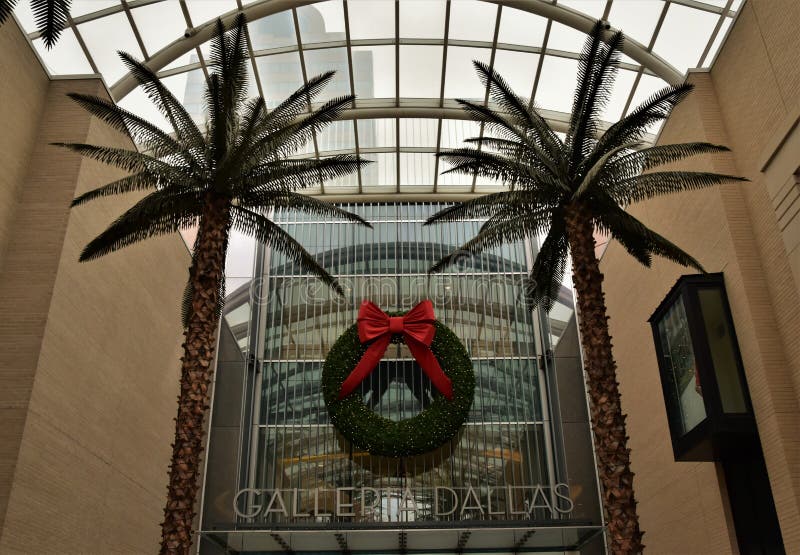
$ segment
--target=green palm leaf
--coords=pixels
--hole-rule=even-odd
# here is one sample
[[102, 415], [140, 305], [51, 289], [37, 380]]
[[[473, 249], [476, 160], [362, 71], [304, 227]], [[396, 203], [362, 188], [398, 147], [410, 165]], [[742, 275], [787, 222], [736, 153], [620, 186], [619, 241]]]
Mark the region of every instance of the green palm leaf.
[[195, 225], [202, 214], [204, 204], [202, 195], [193, 191], [174, 194], [158, 191], [147, 196], [124, 213], [85, 247], [80, 256], [80, 261], [91, 260], [146, 239], [175, 232]]
[[551, 307], [559, 288], [543, 275], [550, 270], [560, 277], [565, 266], [548, 257], [568, 256], [566, 218], [577, 211], [589, 215], [595, 228], [609, 231], [641, 264], [650, 265], [653, 256], [661, 256], [682, 264], [700, 268], [699, 263], [662, 237], [627, 215], [621, 207], [660, 195], [703, 188], [744, 179], [711, 172], [651, 171], [664, 164], [671, 164], [691, 156], [724, 152], [727, 148], [707, 143], [693, 143], [644, 147], [641, 142], [649, 126], [668, 117], [674, 107], [692, 91], [692, 85], [668, 86], [654, 94], [603, 133], [599, 134], [601, 113], [611, 95], [625, 37], [620, 33], [607, 34], [599, 21], [589, 35], [580, 57], [578, 81], [566, 139], [562, 142], [537, 110], [516, 94], [502, 77], [483, 63], [474, 64], [480, 80], [488, 87], [493, 105], [486, 106], [465, 100], [458, 101], [473, 120], [484, 125], [491, 135], [466, 140], [479, 148], [457, 148], [437, 154], [450, 165], [442, 173], [476, 175], [501, 181], [512, 188], [511, 192], [496, 193], [454, 205], [428, 218], [426, 224], [478, 218], [486, 220], [476, 237], [434, 264], [430, 271], [439, 271], [456, 261], [461, 254], [475, 252], [527, 237], [533, 240], [549, 231], [553, 239], [544, 243], [531, 279], [539, 285], [532, 288], [528, 299]]
[[184, 149], [191, 153], [198, 155], [197, 149], [204, 149], [205, 141], [201, 132], [184, 106], [159, 79], [156, 74], [141, 62], [124, 52], [120, 52], [119, 54], [125, 65], [150, 99], [171, 124], [178, 141], [184, 145]]
[[307, 186], [357, 172], [367, 161], [351, 155], [314, 159], [296, 158], [297, 150], [340, 116], [352, 104], [353, 96], [337, 97], [312, 110], [314, 99], [334, 76], [332, 71], [311, 79], [270, 112], [262, 98], [248, 99], [248, 55], [244, 17], [239, 15], [228, 30], [218, 19], [208, 62], [211, 70], [204, 93], [206, 112], [205, 133], [196, 125], [184, 107], [146, 65], [123, 52], [121, 58], [150, 99], [171, 125], [175, 134], [168, 134], [141, 118], [103, 99], [75, 94], [72, 99], [113, 128], [130, 136], [142, 149], [83, 144], [57, 144], [79, 154], [125, 170], [130, 174], [76, 197], [72, 205], [81, 207], [96, 199], [127, 193], [146, 194], [86, 245], [79, 259], [92, 260], [146, 239], [197, 226], [197, 235], [182, 305], [185, 339], [181, 373], [180, 414], [199, 419], [199, 424], [182, 417], [176, 420], [175, 449], [170, 473], [169, 494], [162, 530], [162, 546], [180, 546], [180, 552], [188, 552], [191, 544], [191, 517], [182, 507], [193, 507], [202, 441], [204, 412], [208, 407], [209, 369], [213, 363], [214, 344], [225, 295], [225, 264], [228, 242], [232, 229], [248, 234], [294, 261], [300, 267], [342, 295], [342, 287], [302, 245], [266, 215], [288, 210], [339, 218], [360, 225], [370, 225], [364, 219], [325, 202], [298, 193]]
[[122, 133], [128, 134], [133, 141], [154, 157], [159, 158], [171, 155], [184, 156], [186, 151], [183, 145], [153, 124], [107, 100], [94, 96], [75, 93], [68, 93], [69, 97], [89, 112]]
[[306, 272], [316, 277], [336, 291], [339, 295], [344, 296], [344, 291], [336, 279], [332, 277], [306, 249], [282, 228], [264, 216], [242, 207], [233, 207], [233, 227], [238, 230], [257, 239], [262, 242], [271, 246], [297, 264], [301, 271]]
[[152, 189], [156, 189], [159, 185], [158, 178], [154, 173], [144, 172], [135, 173], [95, 189], [89, 191], [73, 199], [71, 206], [74, 207], [99, 198], [121, 194]]
[[550, 311], [555, 304], [565, 275], [568, 251], [568, 245], [565, 227], [562, 220], [554, 218], [550, 230], [538, 251], [532, 268], [525, 286], [525, 295], [528, 306], [532, 308], [539, 306], [546, 312]]
[[619, 204], [626, 204], [638, 202], [660, 195], [701, 189], [727, 182], [740, 181], [749, 181], [745, 178], [736, 176], [706, 172], [678, 171], [664, 171], [643, 174], [609, 183], [606, 190]]
[[0, 25], [10, 17], [17, 2], [17, 0], [0, 0]]
[[[68, 20], [71, 0], [31, 0], [31, 9], [37, 29], [41, 35], [46, 48], [51, 49], [56, 43]], [[0, 24], [4, 23], [12, 14], [18, 0], [0, 0]]]
[[42, 34], [42, 38], [46, 48], [49, 49], [55, 45], [60, 35], [67, 23], [69, 16], [70, 0], [31, 0], [31, 8], [38, 31]]
[[483, 126], [486, 136], [466, 141], [477, 148], [456, 148], [439, 154], [451, 166], [444, 172], [477, 175], [497, 179], [513, 189], [456, 204], [428, 218], [426, 224], [472, 219], [485, 219], [476, 236], [435, 263], [429, 271], [439, 271], [461, 259], [505, 243], [528, 239], [532, 245], [545, 236], [523, 288], [528, 305], [548, 311], [554, 306], [563, 287], [567, 261], [571, 257], [580, 318], [581, 338], [592, 408], [593, 429], [598, 438], [598, 473], [607, 491], [615, 491], [604, 500], [615, 530], [627, 531], [612, 538], [611, 552], [640, 553], [642, 548], [626, 445], [624, 418], [620, 413], [612, 350], [602, 289], [603, 278], [595, 250], [595, 230], [607, 232], [636, 260], [648, 267], [656, 256], [703, 271], [700, 262], [626, 212], [622, 207], [660, 195], [695, 190], [743, 179], [731, 175], [677, 170], [655, 171], [659, 166], [675, 163], [691, 156], [724, 152], [725, 147], [704, 143], [643, 147], [642, 142], [650, 126], [664, 120], [692, 90], [691, 84], [664, 87], [602, 133], [600, 118], [612, 92], [625, 37], [620, 33], [606, 33], [603, 22], [596, 22], [579, 57], [578, 80], [565, 141], [560, 141], [539, 112], [511, 90], [505, 80], [484, 64], [474, 63], [480, 79], [488, 86], [492, 104], [487, 106], [467, 101], [459, 101], [470, 118]]

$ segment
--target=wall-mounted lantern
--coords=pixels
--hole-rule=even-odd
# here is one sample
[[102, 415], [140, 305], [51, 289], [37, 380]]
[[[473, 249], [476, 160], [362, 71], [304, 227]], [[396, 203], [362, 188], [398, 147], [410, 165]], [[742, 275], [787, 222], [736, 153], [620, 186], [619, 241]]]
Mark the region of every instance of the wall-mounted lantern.
[[721, 460], [732, 455], [742, 455], [760, 447], [738, 345], [726, 293], [722, 274], [683, 275], [672, 288], [650, 318], [671, 434], [675, 459], [682, 461], [704, 461]]

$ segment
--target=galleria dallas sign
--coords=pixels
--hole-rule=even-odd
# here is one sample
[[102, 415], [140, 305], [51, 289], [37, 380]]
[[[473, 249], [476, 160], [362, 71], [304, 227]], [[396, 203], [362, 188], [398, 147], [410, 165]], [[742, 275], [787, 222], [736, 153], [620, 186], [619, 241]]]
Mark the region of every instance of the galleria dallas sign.
[[[428, 513], [439, 517], [462, 518], [465, 512], [472, 518], [479, 513], [483, 519], [501, 515], [509, 519], [530, 519], [536, 509], [546, 511], [553, 515], [570, 513], [574, 506], [569, 494], [569, 486], [563, 482], [552, 487], [548, 485], [475, 487], [455, 488], [440, 486], [432, 488], [376, 488], [366, 487], [264, 489], [246, 488], [238, 491], [233, 501], [234, 511], [239, 518], [248, 519], [278, 515], [289, 518], [318, 517], [346, 517], [369, 516], [388, 508], [383, 503], [391, 499], [395, 506], [392, 512], [410, 517], [423, 509]], [[373, 499], [372, 503], [357, 503], [369, 497]], [[245, 511], [239, 508], [247, 503]], [[505, 503], [501, 503], [501, 497], [505, 497]]]

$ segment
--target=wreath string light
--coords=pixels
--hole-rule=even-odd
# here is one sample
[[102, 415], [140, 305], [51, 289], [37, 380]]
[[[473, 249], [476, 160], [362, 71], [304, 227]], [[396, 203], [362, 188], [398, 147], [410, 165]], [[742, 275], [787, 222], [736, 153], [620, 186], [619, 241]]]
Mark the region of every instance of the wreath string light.
[[[464, 346], [453, 331], [435, 319], [432, 303], [427, 299], [405, 314], [386, 314], [371, 301], [364, 301], [360, 309], [357, 323], [346, 330], [333, 345], [323, 366], [322, 379], [323, 395], [332, 424], [356, 447], [374, 455], [400, 457], [424, 454], [439, 447], [454, 437], [466, 420], [474, 398], [475, 379], [471, 361]], [[398, 421], [393, 421], [378, 414], [364, 402], [358, 386], [375, 368], [391, 342], [402, 342], [406, 343], [424, 373], [430, 378], [436, 392], [430, 405], [414, 417]]]

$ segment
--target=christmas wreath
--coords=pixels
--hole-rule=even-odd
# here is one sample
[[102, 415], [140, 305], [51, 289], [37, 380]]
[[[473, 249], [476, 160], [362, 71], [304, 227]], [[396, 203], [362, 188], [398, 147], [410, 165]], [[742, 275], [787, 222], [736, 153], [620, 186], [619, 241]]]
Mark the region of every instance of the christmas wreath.
[[[387, 314], [370, 301], [364, 301], [359, 311], [358, 323], [347, 329], [333, 345], [324, 363], [321, 382], [324, 398], [331, 421], [338, 431], [357, 448], [374, 455], [401, 457], [423, 454], [439, 447], [455, 436], [467, 418], [474, 397], [475, 379], [471, 360], [465, 348], [453, 331], [434, 318], [432, 302], [427, 300], [420, 303], [405, 315]], [[365, 403], [358, 386], [375, 368], [391, 342], [402, 342], [406, 344], [437, 392], [429, 405], [416, 416], [400, 421], [393, 421], [378, 414]]]

